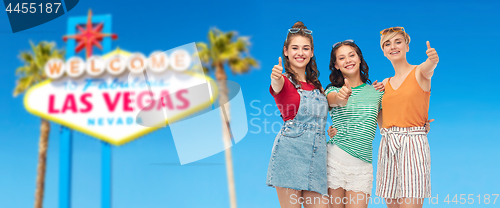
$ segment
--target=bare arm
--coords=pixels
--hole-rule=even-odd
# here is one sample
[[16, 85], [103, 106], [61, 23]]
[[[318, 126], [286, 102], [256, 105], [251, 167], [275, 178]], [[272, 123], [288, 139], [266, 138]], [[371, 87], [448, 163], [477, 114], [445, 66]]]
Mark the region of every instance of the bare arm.
[[[381, 109], [378, 114], [377, 119], [377, 123], [378, 121], [379, 128], [382, 128], [383, 124], [383, 112], [382, 114], [383, 109]], [[386, 85], [389, 80], [389, 78], [385, 78], [387, 79], [384, 79], [382, 83], [383, 83], [384, 87]]]
[[277, 80], [272, 79], [274, 80], [271, 81], [271, 86], [274, 92], [274, 94], [278, 94], [282, 89], [284, 85], [284, 79], [280, 74], [281, 78]]
[[439, 57], [435, 49], [430, 47], [430, 44], [428, 40], [427, 42], [427, 51], [426, 51], [428, 58], [426, 61], [419, 65], [420, 71], [421, 76], [426, 79], [429, 80], [431, 79], [434, 73], [434, 69], [435, 69], [439, 61]]
[[282, 90], [284, 83], [284, 79], [282, 74], [281, 74], [283, 70], [282, 65], [281, 56], [279, 59], [279, 64], [274, 66], [272, 70], [271, 79], [271, 86], [274, 92], [274, 94], [278, 94]]
[[377, 121], [380, 129], [381, 127], [382, 129], [383, 123], [383, 117], [382, 110], [380, 110], [377, 117]]

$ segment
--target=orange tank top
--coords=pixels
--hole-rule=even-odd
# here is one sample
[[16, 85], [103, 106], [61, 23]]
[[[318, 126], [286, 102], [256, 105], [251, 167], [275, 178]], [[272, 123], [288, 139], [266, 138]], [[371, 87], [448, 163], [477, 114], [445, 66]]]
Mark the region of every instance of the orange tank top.
[[401, 85], [397, 90], [393, 89], [390, 83], [390, 78], [386, 85], [385, 93], [382, 99], [383, 119], [383, 128], [389, 128], [394, 126], [399, 127], [411, 127], [424, 126], [428, 118], [428, 113], [430, 96], [430, 92], [425, 92], [419, 85], [415, 76], [416, 66], [407, 76]]

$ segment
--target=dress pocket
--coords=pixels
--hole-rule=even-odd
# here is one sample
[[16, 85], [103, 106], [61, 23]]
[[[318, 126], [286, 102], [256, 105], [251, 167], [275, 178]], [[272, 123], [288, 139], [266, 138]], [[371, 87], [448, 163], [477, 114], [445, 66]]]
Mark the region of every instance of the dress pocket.
[[282, 130], [281, 134], [286, 137], [291, 137], [293, 138], [298, 137], [304, 134], [305, 130], [306, 129], [302, 127], [298, 127], [294, 126], [295, 127], [287, 127], [283, 130]]

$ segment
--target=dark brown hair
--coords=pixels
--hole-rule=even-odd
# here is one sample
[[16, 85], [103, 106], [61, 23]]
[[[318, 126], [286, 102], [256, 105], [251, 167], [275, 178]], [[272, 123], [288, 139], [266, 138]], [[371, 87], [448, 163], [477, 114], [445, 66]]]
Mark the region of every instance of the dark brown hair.
[[369, 80], [369, 76], [368, 74], [369, 68], [366, 62], [363, 57], [362, 53], [359, 47], [353, 42], [342, 42], [341, 44], [332, 49], [331, 53], [329, 69], [331, 70], [331, 75], [330, 73], [329, 78], [331, 83], [326, 87], [334, 86], [339, 88], [343, 86], [344, 84], [344, 77], [341, 71], [335, 68], [336, 58], [336, 52], [340, 47], [344, 45], [351, 46], [355, 51], [360, 59], [360, 69], [359, 69], [361, 81], [364, 83], [371, 84], [371, 81]]
[[[318, 78], [319, 76], [319, 72], [316, 65], [315, 56], [313, 56], [310, 60], [305, 69], [306, 79], [307, 82], [312, 84], [315, 88], [320, 90], [323, 94], [322, 86]], [[311, 50], [314, 51], [313, 39], [311, 34], [304, 33], [302, 29], [307, 29], [307, 28], [301, 21], [297, 21], [291, 28], [301, 28], [297, 33], [292, 33], [288, 32], [287, 37], [284, 43], [284, 48], [288, 49], [290, 43], [292, 38], [296, 36], [300, 36], [305, 37], [309, 39], [311, 43]], [[297, 79], [297, 75], [290, 67], [289, 59], [285, 55], [283, 49], [282, 53], [285, 58], [284, 68], [285, 66], [285, 71], [296, 84], [301, 85], [301, 84]]]

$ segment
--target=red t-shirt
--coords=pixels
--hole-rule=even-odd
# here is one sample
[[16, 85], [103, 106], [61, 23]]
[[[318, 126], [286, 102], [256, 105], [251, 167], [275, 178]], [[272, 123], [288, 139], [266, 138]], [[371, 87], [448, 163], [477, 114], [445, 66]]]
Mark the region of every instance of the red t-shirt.
[[[275, 94], [271, 85], [269, 89], [271, 94], [274, 98], [277, 106], [283, 117], [284, 122], [285, 121], [293, 119], [297, 114], [300, 103], [300, 96], [295, 87], [286, 76], [282, 74], [285, 81], [282, 90], [277, 94]], [[304, 90], [310, 91], [315, 89], [314, 85], [305, 82], [301, 82], [302, 86], [300, 87]]]

